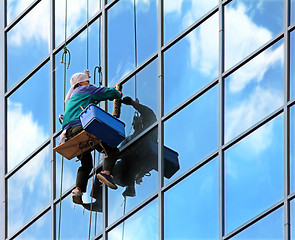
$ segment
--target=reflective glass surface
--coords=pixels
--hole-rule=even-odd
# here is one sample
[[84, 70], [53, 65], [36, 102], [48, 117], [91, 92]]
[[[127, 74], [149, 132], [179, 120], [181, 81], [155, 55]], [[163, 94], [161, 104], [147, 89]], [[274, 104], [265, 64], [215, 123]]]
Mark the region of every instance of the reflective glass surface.
[[[120, 158], [116, 163], [113, 170], [114, 182], [118, 185], [118, 189], [116, 191], [109, 189], [108, 192], [108, 211], [109, 224], [110, 224], [119, 218], [149, 197], [149, 196], [157, 191], [158, 177], [157, 167], [158, 161], [158, 145], [155, 138], [157, 135], [157, 128], [156, 128], [140, 139], [125, 150], [120, 153]], [[124, 198], [126, 195], [126, 201], [124, 204]]]
[[[86, 210], [80, 205], [74, 205], [72, 201], [72, 197], [71, 194], [62, 201], [61, 210], [61, 222], [59, 223], [60, 211], [60, 204], [57, 204], [56, 209], [56, 239], [58, 239], [58, 234], [59, 224], [60, 224], [60, 239], [91, 239], [96, 235], [102, 230], [102, 213], [100, 212], [92, 211], [91, 224], [90, 223], [90, 211]], [[91, 233], [89, 238], [89, 227]]]
[[180, 239], [192, 239], [196, 240], [213, 239], [218, 239], [218, 224], [219, 220], [218, 201], [218, 159], [214, 159], [199, 169], [190, 176], [165, 193], [164, 212], [165, 230], [164, 234], [165, 240]]
[[291, 215], [290, 213], [291, 219], [291, 240], [295, 240], [295, 201], [294, 199], [290, 202], [291, 210]]
[[31, 226], [18, 236], [14, 239], [25, 240], [32, 240], [36, 239], [36, 240], [40, 239], [45, 240], [50, 240], [51, 238], [51, 212], [49, 211], [34, 223]]
[[230, 239], [235, 240], [255, 240], [259, 239], [268, 240], [280, 240], [284, 239], [284, 214], [283, 207], [281, 207], [281, 208], [270, 214], [237, 235], [234, 237]]
[[291, 160], [290, 169], [290, 191], [291, 193], [295, 192], [295, 106], [292, 106], [290, 110], [290, 162]]
[[[57, 46], [65, 41], [65, 31], [66, 31], [67, 38], [76, 31], [80, 27], [87, 22], [87, 2], [83, 1], [75, 0], [67, 1], [67, 29], [65, 30], [65, 0], [55, 0], [55, 42], [56, 46]], [[88, 17], [89, 19], [97, 12], [101, 9], [101, 0], [88, 0], [89, 7], [88, 11]]]
[[182, 102], [188, 98], [217, 77], [218, 71], [218, 14], [216, 14], [210, 18], [171, 48], [164, 53], [164, 108], [166, 114]]
[[7, 0], [7, 24], [8, 24], [12, 21], [22, 12], [32, 3], [35, 1], [33, 0], [22, 1], [12, 0]]
[[[125, 0], [121, 0], [114, 5], [108, 12], [108, 53], [108, 82], [110, 86], [114, 85], [116, 82], [149, 57], [157, 50], [157, 0], [145, 1], [136, 1], [136, 24], [135, 23], [133, 1]], [[136, 25], [136, 32], [135, 29], [135, 25]]]
[[292, 31], [290, 35], [290, 90], [290, 96], [292, 100], [295, 96], [295, 31]]
[[284, 170], [284, 150], [283, 146], [284, 142], [284, 136], [283, 132], [284, 128], [282, 114], [271, 121], [264, 125], [232, 147], [225, 151], [225, 220], [226, 234], [252, 218], [268, 208], [283, 198]]
[[50, 150], [49, 146], [48, 146], [33, 158], [25, 165], [20, 169], [12, 176], [8, 180], [8, 234], [10, 235], [16, 231], [49, 204], [51, 195], [51, 169], [50, 162], [51, 164], [50, 154]]
[[50, 36], [49, 38], [50, 31], [49, 26], [50, 24], [49, 13], [48, 9], [50, 8], [49, 4], [49, 0], [43, 0], [45, 1], [40, 1], [36, 7], [30, 11], [30, 13], [23, 18], [16, 26], [7, 33], [7, 89], [9, 89], [17, 82], [21, 79], [28, 73], [43, 59], [49, 54], [49, 44]]
[[271, 1], [265, 0], [260, 1], [244, 0], [238, 0], [236, 1], [231, 1], [225, 8], [225, 69], [228, 69], [256, 50], [283, 30], [284, 22], [284, 0]]
[[295, 0], [291, 0], [291, 24], [294, 24], [295, 22]]
[[[140, 133], [157, 121], [158, 109], [157, 110], [158, 102], [158, 83], [157, 70], [158, 62], [159, 61], [155, 60], [135, 76], [125, 83], [123, 84], [122, 89], [123, 97], [124, 101], [121, 105], [121, 111], [120, 120], [125, 123], [125, 132], [126, 138], [121, 145], [126, 144]], [[109, 113], [112, 113], [113, 107], [113, 101], [109, 101]]]
[[218, 87], [214, 87], [178, 113], [170, 119], [165, 122], [164, 129], [164, 143], [165, 147], [164, 152], [164, 166], [166, 183], [167, 182], [174, 179], [214, 151], [218, 146]]
[[50, 76], [49, 63], [48, 63], [28, 80], [8, 98], [7, 105], [7, 136], [8, 140], [7, 147], [7, 160], [8, 172], [12, 169], [24, 159], [47, 139], [49, 138], [50, 134]]
[[284, 93], [284, 50], [283, 39], [260, 54], [252, 60], [244, 65], [231, 75], [225, 79], [225, 140], [226, 142], [232, 139], [277, 109], [282, 106]]
[[129, 239], [152, 240], [158, 240], [158, 218], [159, 214], [158, 213], [158, 202], [155, 200], [146, 206], [141, 210], [118, 226], [108, 234], [108, 240]]
[[[56, 67], [55, 70], [55, 88], [56, 116], [56, 131], [60, 129], [61, 125], [58, 120], [58, 116], [64, 112], [64, 94], [66, 95], [70, 87], [70, 80], [72, 75], [78, 72], [84, 72], [87, 67], [87, 46], [86, 31], [84, 31], [75, 39], [69, 44], [67, 46], [70, 52], [71, 56], [69, 68], [66, 71], [66, 82], [64, 76], [64, 64], [60, 63], [62, 59], [63, 49], [55, 56]], [[91, 77], [89, 82], [97, 87], [99, 83], [99, 74], [95, 73], [95, 85], [94, 82], [94, 71], [95, 67], [101, 64], [101, 52], [99, 46], [99, 32], [101, 21], [98, 20], [89, 26], [89, 66], [88, 66]], [[69, 56], [68, 53], [64, 59], [68, 65]], [[66, 86], [65, 94], [64, 91], [64, 86]]]
[[164, 0], [164, 39], [166, 44], [168, 42], [196, 21], [198, 20], [214, 7], [218, 5], [218, 0], [202, 0], [198, 1], [190, 0], [177, 0], [179, 1]]

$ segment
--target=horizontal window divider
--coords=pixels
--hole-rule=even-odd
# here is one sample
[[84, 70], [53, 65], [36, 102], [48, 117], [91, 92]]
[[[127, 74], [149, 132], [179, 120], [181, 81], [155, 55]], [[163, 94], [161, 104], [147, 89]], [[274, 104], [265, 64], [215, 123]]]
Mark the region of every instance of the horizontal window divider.
[[295, 192], [292, 193], [288, 195], [288, 200], [291, 201], [295, 199]]
[[282, 113], [283, 113], [284, 109], [284, 106], [281, 106], [281, 107], [270, 114], [255, 124], [244, 131], [236, 137], [228, 142], [222, 146], [222, 150], [224, 151], [228, 149], [255, 131]]
[[105, 9], [108, 10], [118, 2], [120, 1], [118, 0], [114, 0], [110, 2], [105, 5]]
[[248, 221], [239, 227], [234, 230], [223, 237], [223, 240], [225, 240], [229, 239], [234, 236], [241, 232], [250, 226], [254, 225], [257, 222], [273, 212], [278, 209], [284, 205], [284, 200], [282, 200], [278, 202], [264, 211], [259, 214]]
[[280, 40], [284, 38], [284, 31], [282, 31], [276, 36], [272, 39], [270, 40], [262, 46], [255, 51], [250, 54], [239, 62], [227, 70], [222, 74], [222, 77], [225, 78], [232, 74], [233, 73], [244, 65], [249, 62], [264, 51], [268, 49], [269, 47], [273, 45]]
[[[67, 196], [68, 198], [68, 195], [72, 193], [73, 189], [75, 189], [76, 185], [75, 184], [73, 185], [63, 192], [61, 198], [59, 197], [61, 196], [57, 196], [54, 200], [53, 203], [54, 205], [58, 205], [60, 203], [60, 199], [61, 201], [64, 200]], [[56, 186], [60, 186], [60, 183], [57, 183]], [[59, 192], [55, 195], [59, 195], [60, 194]]]
[[8, 238], [6, 239], [8, 240], [13, 239], [19, 235], [27, 229], [34, 223], [44, 215], [51, 209], [51, 204], [48, 204], [47, 206], [42, 209], [44, 210], [42, 210], [38, 213], [26, 223], [18, 230], [12, 235]]
[[19, 88], [30, 78], [39, 70], [47, 63], [49, 62], [50, 58], [50, 54], [48, 54], [44, 59], [40, 61], [38, 65], [31, 70], [28, 74], [14, 85], [10, 90], [5, 93], [5, 98], [7, 98], [11, 95]]
[[7, 32], [10, 30], [19, 22], [35, 7], [37, 6], [40, 1], [41, 3], [41, 0], [36, 0], [32, 3], [21, 13], [8, 25], [5, 27], [4, 31]]
[[167, 120], [178, 113], [179, 112], [191, 103], [204, 94], [208, 91], [212, 89], [214, 87], [219, 83], [219, 79], [218, 77], [216, 78], [194, 94], [182, 103], [180, 104], [175, 108], [163, 116], [162, 119], [163, 122]]
[[219, 152], [218, 149], [216, 150], [202, 160], [197, 163], [192, 167], [183, 173], [175, 179], [166, 185], [162, 187], [162, 192], [166, 192], [167, 191], [186, 178], [192, 174], [206, 164], [212, 160], [216, 157], [217, 157]]
[[[5, 175], [5, 179], [7, 180], [9, 178], [14, 174], [27, 163], [33, 158], [50, 144], [50, 138], [46, 139], [41, 145], [28, 156], [15, 167]], [[9, 161], [9, 159], [6, 160]]]
[[219, 7], [218, 5], [213, 8], [213, 9], [203, 16], [198, 20], [187, 28], [174, 38], [171, 40], [161, 48], [163, 52], [166, 51], [175, 44], [186, 36], [211, 17], [216, 13], [218, 12]]

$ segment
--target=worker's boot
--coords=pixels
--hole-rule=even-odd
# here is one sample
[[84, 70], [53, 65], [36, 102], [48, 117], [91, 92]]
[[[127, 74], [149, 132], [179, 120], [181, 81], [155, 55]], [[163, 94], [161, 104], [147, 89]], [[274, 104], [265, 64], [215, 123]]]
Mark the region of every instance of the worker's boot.
[[117, 187], [113, 181], [113, 177], [112, 176], [101, 172], [102, 173], [98, 173], [97, 176], [98, 180], [103, 183], [107, 185], [109, 187], [113, 189], [117, 189]]
[[82, 195], [83, 195], [81, 191], [79, 189], [75, 188], [72, 192], [72, 199], [75, 204], [81, 204], [83, 203], [82, 199]]

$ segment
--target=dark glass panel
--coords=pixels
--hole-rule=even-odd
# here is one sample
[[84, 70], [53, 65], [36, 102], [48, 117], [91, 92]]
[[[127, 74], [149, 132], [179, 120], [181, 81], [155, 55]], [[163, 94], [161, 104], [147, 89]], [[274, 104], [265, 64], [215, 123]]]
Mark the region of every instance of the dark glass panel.
[[[91, 220], [90, 224], [90, 211], [86, 210], [80, 205], [74, 205], [72, 201], [72, 195], [67, 196], [62, 202], [61, 209], [61, 214], [60, 211], [60, 204], [57, 204], [56, 209], [56, 239], [58, 239], [58, 235], [59, 225], [60, 223], [60, 239], [91, 239], [96, 235], [102, 230], [102, 213], [100, 212], [92, 211]], [[58, 221], [61, 215], [61, 222]], [[90, 238], [89, 237], [89, 227], [90, 229]]]
[[45, 207], [49, 204], [51, 195], [51, 168], [50, 149], [51, 148], [47, 147], [39, 153], [20, 169], [12, 176], [8, 180], [8, 197], [7, 201], [8, 211], [8, 234], [10, 235], [21, 227], [31, 219]]
[[165, 52], [164, 59], [164, 107], [165, 113], [167, 113], [205, 86], [218, 75], [218, 45], [219, 41], [218, 34], [218, 14], [216, 14], [210, 18], [171, 48]]
[[231, 140], [277, 109], [282, 106], [284, 95], [284, 48], [283, 39], [269, 48], [247, 63], [225, 79], [225, 140], [226, 142]]
[[183, 31], [196, 21], [198, 20], [214, 7], [218, 5], [218, 0], [203, 0], [199, 1], [189, 0], [184, 0], [186, 1], [180, 0], [174, 1], [168, 0], [164, 0], [164, 35], [165, 43], [169, 42], [172, 39]]
[[219, 210], [218, 209], [218, 159], [213, 159], [208, 163], [168, 191], [165, 194], [164, 228], [165, 240], [180, 239], [192, 239], [196, 240], [213, 239], [218, 239]]
[[284, 0], [271, 1], [265, 0], [260, 1], [244, 0], [238, 0], [236, 1], [231, 1], [225, 8], [225, 68], [228, 69], [266, 43], [283, 30], [284, 24]]
[[29, 240], [35, 240], [33, 239], [40, 240], [50, 240], [51, 238], [51, 211], [49, 211], [34, 223], [31, 226], [18, 236], [14, 239]]
[[[149, 196], [157, 191], [158, 183], [158, 171], [157, 173], [158, 165], [158, 145], [155, 138], [157, 135], [157, 128], [156, 128], [140, 139], [122, 152], [121, 151], [119, 159], [116, 163], [113, 170], [114, 181], [119, 187], [116, 191], [112, 190], [108, 190], [108, 210], [109, 224], [110, 224], [122, 216], [136, 206], [148, 198]], [[125, 195], [126, 199], [125, 206], [123, 203]]]
[[152, 240], [159, 240], [158, 227], [158, 202], [155, 200], [149, 204], [111, 231], [108, 235], [108, 240], [129, 239]]
[[[214, 87], [178, 113], [166, 122], [164, 126], [164, 143], [165, 147], [164, 152], [164, 166], [166, 182], [170, 181], [178, 176], [193, 166], [218, 148], [218, 87]], [[179, 162], [179, 166], [177, 163], [177, 159]], [[178, 171], [177, 165], [180, 169]], [[174, 174], [172, 178], [171, 174]]]
[[259, 239], [268, 240], [280, 240], [284, 239], [284, 214], [283, 207], [281, 207], [281, 208], [270, 214], [265, 217], [253, 225], [249, 227], [231, 239], [234, 240], [255, 240]]
[[252, 218], [259, 214], [279, 201], [283, 198], [284, 172], [284, 131], [283, 116], [280, 115], [255, 131], [232, 147], [225, 151], [225, 206], [226, 234]]
[[[114, 85], [117, 81], [129, 73], [134, 68], [139, 65], [156, 51], [157, 47], [157, 3], [155, 0], [149, 1], [137, 1], [136, 10], [136, 45], [135, 41], [134, 10], [133, 1], [125, 0], [121, 0], [114, 5], [108, 12], [108, 82], [110, 86]], [[138, 59], [136, 64], [134, 59]], [[134, 56], [137, 51], [137, 57]]]
[[8, 172], [15, 167], [47, 139], [49, 138], [50, 134], [50, 76], [49, 63], [48, 63], [28, 80], [8, 98], [7, 111], [7, 136], [8, 140], [7, 147], [7, 160]]
[[43, 59], [49, 54], [49, 49], [50, 31], [49, 0], [42, 1], [33, 9], [14, 27], [7, 33], [7, 88], [9, 89], [20, 80], [27, 74]]

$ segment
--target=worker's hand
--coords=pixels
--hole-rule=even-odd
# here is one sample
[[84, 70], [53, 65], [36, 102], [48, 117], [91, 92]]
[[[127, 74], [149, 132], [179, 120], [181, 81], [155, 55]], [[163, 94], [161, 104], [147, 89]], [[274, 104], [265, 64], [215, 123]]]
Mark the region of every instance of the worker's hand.
[[119, 91], [122, 99], [123, 96], [123, 93], [120, 91]]
[[127, 96], [128, 97], [124, 97], [122, 100], [122, 104], [123, 103], [127, 105], [132, 105], [133, 101], [132, 98]]

